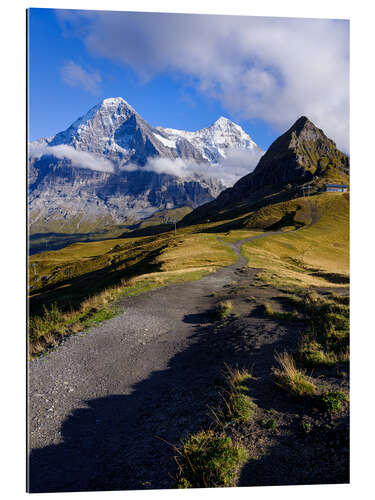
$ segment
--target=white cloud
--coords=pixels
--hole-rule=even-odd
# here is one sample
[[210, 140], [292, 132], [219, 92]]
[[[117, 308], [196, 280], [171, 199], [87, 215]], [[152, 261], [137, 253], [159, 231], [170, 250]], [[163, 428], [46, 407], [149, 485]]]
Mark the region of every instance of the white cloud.
[[86, 71], [83, 67], [77, 64], [72, 61], [67, 61], [61, 69], [61, 77], [64, 82], [69, 86], [79, 88], [88, 92], [96, 96], [100, 94], [100, 86], [101, 78], [100, 74], [96, 71], [91, 72]]
[[48, 146], [44, 143], [38, 142], [29, 143], [29, 156], [39, 158], [44, 155], [52, 155], [59, 159], [67, 159], [71, 161], [72, 166], [82, 168], [98, 171], [112, 173], [114, 172], [114, 167], [111, 161], [109, 160], [91, 153], [83, 151], [78, 151], [71, 146], [67, 145]]
[[218, 164], [214, 166], [204, 163], [196, 163], [178, 158], [173, 160], [164, 158], [151, 158], [145, 166], [140, 167], [133, 164], [127, 164], [120, 169], [126, 171], [144, 170], [151, 171], [161, 174], [167, 174], [179, 177], [185, 179], [192, 179], [196, 176], [218, 180], [228, 187], [233, 185], [236, 181], [253, 170], [258, 162], [262, 152], [237, 149], [232, 149], [227, 153], [227, 157], [222, 159]]
[[172, 72], [186, 77], [190, 84], [193, 80], [199, 91], [220, 101], [221, 105], [230, 112], [243, 119], [262, 118], [280, 132], [289, 127], [299, 116], [306, 115], [344, 150], [349, 151], [349, 61], [348, 22], [334, 20], [191, 15], [144, 13], [76, 11], [59, 11], [59, 17], [64, 27], [82, 38], [87, 48], [92, 54], [124, 63], [133, 67], [144, 80], [162, 72]]
[[[159, 174], [166, 174], [176, 176], [185, 179], [192, 179], [196, 176], [215, 179], [222, 182], [226, 186], [231, 186], [240, 178], [252, 171], [258, 162], [262, 152], [250, 150], [233, 149], [228, 151], [227, 157], [214, 166], [204, 163], [196, 163], [178, 158], [173, 160], [165, 158], [150, 158], [146, 165], [142, 166], [130, 163], [120, 167], [120, 170], [129, 172], [139, 170], [153, 171]], [[116, 170], [114, 164], [109, 160], [105, 158], [86, 151], [80, 151], [68, 145], [49, 146], [44, 140], [29, 143], [29, 157], [39, 158], [45, 155], [52, 155], [59, 159], [68, 159], [73, 167], [83, 168], [102, 172], [115, 173]]]

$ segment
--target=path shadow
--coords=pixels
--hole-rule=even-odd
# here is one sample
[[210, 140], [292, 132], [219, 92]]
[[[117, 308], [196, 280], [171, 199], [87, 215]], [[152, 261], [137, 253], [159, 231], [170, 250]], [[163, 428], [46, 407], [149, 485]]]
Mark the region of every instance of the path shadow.
[[152, 372], [148, 378], [134, 385], [129, 395], [114, 395], [85, 401], [80, 408], [76, 408], [61, 425], [61, 443], [31, 450], [29, 461], [29, 492], [59, 492], [174, 488], [176, 467], [173, 449], [166, 442], [177, 444], [183, 436], [209, 425], [207, 404], [216, 405], [217, 392], [216, 388], [218, 368], [222, 368], [222, 360], [215, 359], [215, 353], [210, 349], [207, 340], [208, 328], [201, 328], [200, 323], [208, 314], [186, 316], [186, 321], [195, 326], [189, 347], [174, 356], [165, 370]]
[[249, 460], [242, 470], [239, 482], [240, 486], [267, 486], [333, 484], [344, 484], [349, 483], [349, 426], [348, 417], [339, 419], [334, 429], [323, 425], [308, 433], [302, 430], [301, 421], [296, 421], [292, 436], [286, 433], [277, 436], [277, 444], [267, 453], [256, 460]]
[[[29, 492], [106, 491], [115, 490], [164, 489], [176, 487], [176, 466], [173, 448], [166, 442], [177, 445], [189, 434], [214, 425], [208, 407], [217, 408], [222, 402], [220, 395], [224, 382], [224, 364], [250, 369], [261, 382], [251, 381], [251, 395], [262, 408], [275, 410], [281, 412], [290, 405], [275, 387], [270, 378], [270, 368], [275, 351], [292, 350], [296, 340], [295, 332], [272, 321], [267, 322], [255, 316], [250, 323], [243, 318], [221, 329], [217, 330], [218, 322], [202, 328], [201, 323], [210, 316], [210, 311], [200, 314], [185, 315], [184, 321], [195, 326], [189, 346], [172, 357], [166, 369], [152, 372], [149, 377], [134, 385], [130, 394], [116, 395], [88, 400], [68, 416], [61, 426], [61, 443], [31, 450], [29, 462]], [[275, 443], [268, 456], [256, 463], [250, 460], [241, 477], [241, 485], [297, 484], [300, 478], [296, 471], [300, 464], [300, 457], [292, 455], [287, 470], [279, 467], [284, 453], [289, 445], [287, 439]], [[311, 481], [326, 482], [331, 473], [327, 467], [325, 472], [311, 474]], [[295, 413], [304, 413], [306, 409], [295, 404]]]
[[204, 313], [190, 314], [185, 315], [183, 319], [184, 322], [190, 324], [195, 324], [206, 323], [213, 320], [214, 319], [214, 315], [215, 313], [213, 309]]

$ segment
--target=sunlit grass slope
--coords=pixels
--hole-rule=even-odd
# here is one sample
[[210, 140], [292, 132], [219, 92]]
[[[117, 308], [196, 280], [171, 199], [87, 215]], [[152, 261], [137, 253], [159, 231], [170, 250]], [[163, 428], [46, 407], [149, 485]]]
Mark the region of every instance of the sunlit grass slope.
[[[44, 303], [50, 298], [70, 305], [80, 296], [91, 295], [105, 286], [115, 284], [122, 279], [140, 278], [144, 275], [167, 272], [196, 270], [201, 269], [212, 271], [217, 267], [228, 265], [235, 261], [235, 256], [231, 250], [213, 234], [182, 234], [170, 232], [155, 237], [127, 238], [85, 243], [77, 243], [56, 251], [46, 252], [31, 256], [29, 260], [29, 270], [31, 297], [34, 298], [43, 293]], [[72, 295], [64, 297], [64, 288]]]
[[122, 294], [133, 295], [173, 283], [198, 279], [222, 266], [230, 265], [236, 261], [235, 254], [226, 244], [257, 235], [266, 229], [281, 230], [286, 232], [256, 240], [243, 246], [243, 253], [249, 259], [249, 266], [262, 269], [258, 275], [261, 280], [277, 287], [305, 286], [347, 286], [349, 269], [349, 198], [347, 194], [326, 193], [308, 198], [299, 198], [261, 208], [231, 220], [178, 228], [176, 235], [171, 231], [151, 236], [121, 238], [85, 243], [76, 243], [59, 250], [33, 255], [29, 260], [31, 330], [30, 334], [32, 353], [37, 354], [50, 344], [56, 333], [60, 337], [74, 332], [113, 316], [112, 303]]
[[[280, 215], [279, 211], [285, 214], [294, 214], [287, 223], [292, 228], [302, 223], [306, 224], [298, 230], [279, 235], [274, 235], [264, 239], [256, 240], [243, 246], [243, 252], [249, 261], [249, 266], [264, 269], [259, 277], [263, 280], [276, 286], [285, 285], [310, 286], [347, 286], [349, 281], [349, 194], [324, 193], [310, 198], [303, 198], [264, 208], [261, 214], [254, 214], [253, 221], [261, 216], [264, 222], [269, 216], [267, 223], [274, 224]], [[251, 217], [249, 222], [251, 226]]]

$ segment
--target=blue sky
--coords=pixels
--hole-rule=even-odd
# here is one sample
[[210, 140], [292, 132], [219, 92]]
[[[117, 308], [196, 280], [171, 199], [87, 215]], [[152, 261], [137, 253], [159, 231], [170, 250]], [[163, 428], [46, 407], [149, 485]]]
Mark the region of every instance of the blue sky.
[[349, 119], [349, 31], [347, 21], [308, 20], [248, 17], [99, 12], [95, 11], [69, 11], [46, 9], [29, 9], [29, 140], [52, 135], [66, 128], [75, 120], [103, 98], [121, 96], [131, 104], [151, 125], [194, 130], [210, 125], [220, 116], [225, 116], [240, 124], [264, 150], [302, 114], [308, 116], [345, 150], [349, 150], [348, 133]]

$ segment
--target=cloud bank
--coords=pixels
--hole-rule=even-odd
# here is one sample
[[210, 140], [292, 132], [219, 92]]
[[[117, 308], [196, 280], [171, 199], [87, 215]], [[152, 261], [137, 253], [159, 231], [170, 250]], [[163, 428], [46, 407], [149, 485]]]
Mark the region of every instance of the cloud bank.
[[79, 151], [68, 145], [49, 146], [45, 143], [39, 142], [29, 143], [29, 157], [39, 158], [44, 155], [52, 155], [61, 160], [67, 159], [71, 161], [72, 166], [97, 171], [112, 173], [115, 171], [113, 163], [107, 159], [85, 151]]
[[227, 153], [227, 157], [220, 160], [219, 163], [213, 166], [209, 164], [188, 161], [178, 158], [173, 160], [164, 158], [151, 158], [145, 166], [140, 167], [131, 163], [121, 167], [121, 171], [126, 171], [145, 170], [155, 172], [159, 174], [167, 174], [189, 180], [193, 179], [197, 176], [207, 179], [214, 179], [222, 183], [227, 187], [231, 186], [242, 177], [253, 171], [259, 160], [262, 152], [256, 151], [236, 149], [232, 149]]
[[96, 96], [100, 95], [100, 86], [101, 78], [100, 74], [96, 71], [90, 73], [81, 66], [77, 64], [72, 61], [67, 61], [61, 69], [61, 77], [64, 82], [69, 86], [79, 88], [88, 92]]
[[141, 79], [146, 80], [164, 72], [185, 77], [187, 84], [195, 86], [199, 92], [218, 100], [225, 109], [242, 119], [263, 119], [280, 132], [286, 129], [300, 116], [305, 115], [337, 142], [338, 146], [348, 152], [349, 147], [349, 37], [347, 21], [335, 20], [165, 14], [150, 13], [82, 11], [56, 11], [65, 31], [82, 39], [91, 54], [131, 66], [138, 74]]
[[215, 179], [221, 182], [228, 187], [233, 185], [237, 180], [250, 172], [254, 169], [260, 158], [262, 152], [258, 151], [235, 149], [229, 150], [227, 157], [222, 159], [217, 165], [213, 166], [209, 164], [191, 162], [178, 158], [174, 160], [163, 158], [151, 158], [143, 167], [130, 163], [118, 168], [109, 160], [89, 152], [79, 151], [68, 145], [48, 146], [46, 142], [34, 142], [29, 144], [29, 157], [39, 158], [45, 155], [52, 155], [61, 160], [66, 159], [70, 161], [73, 167], [83, 168], [91, 170], [110, 173], [123, 172], [130, 172], [138, 170], [147, 171], [151, 171], [160, 174], [166, 174], [185, 179], [193, 179], [198, 176], [208, 179]]

